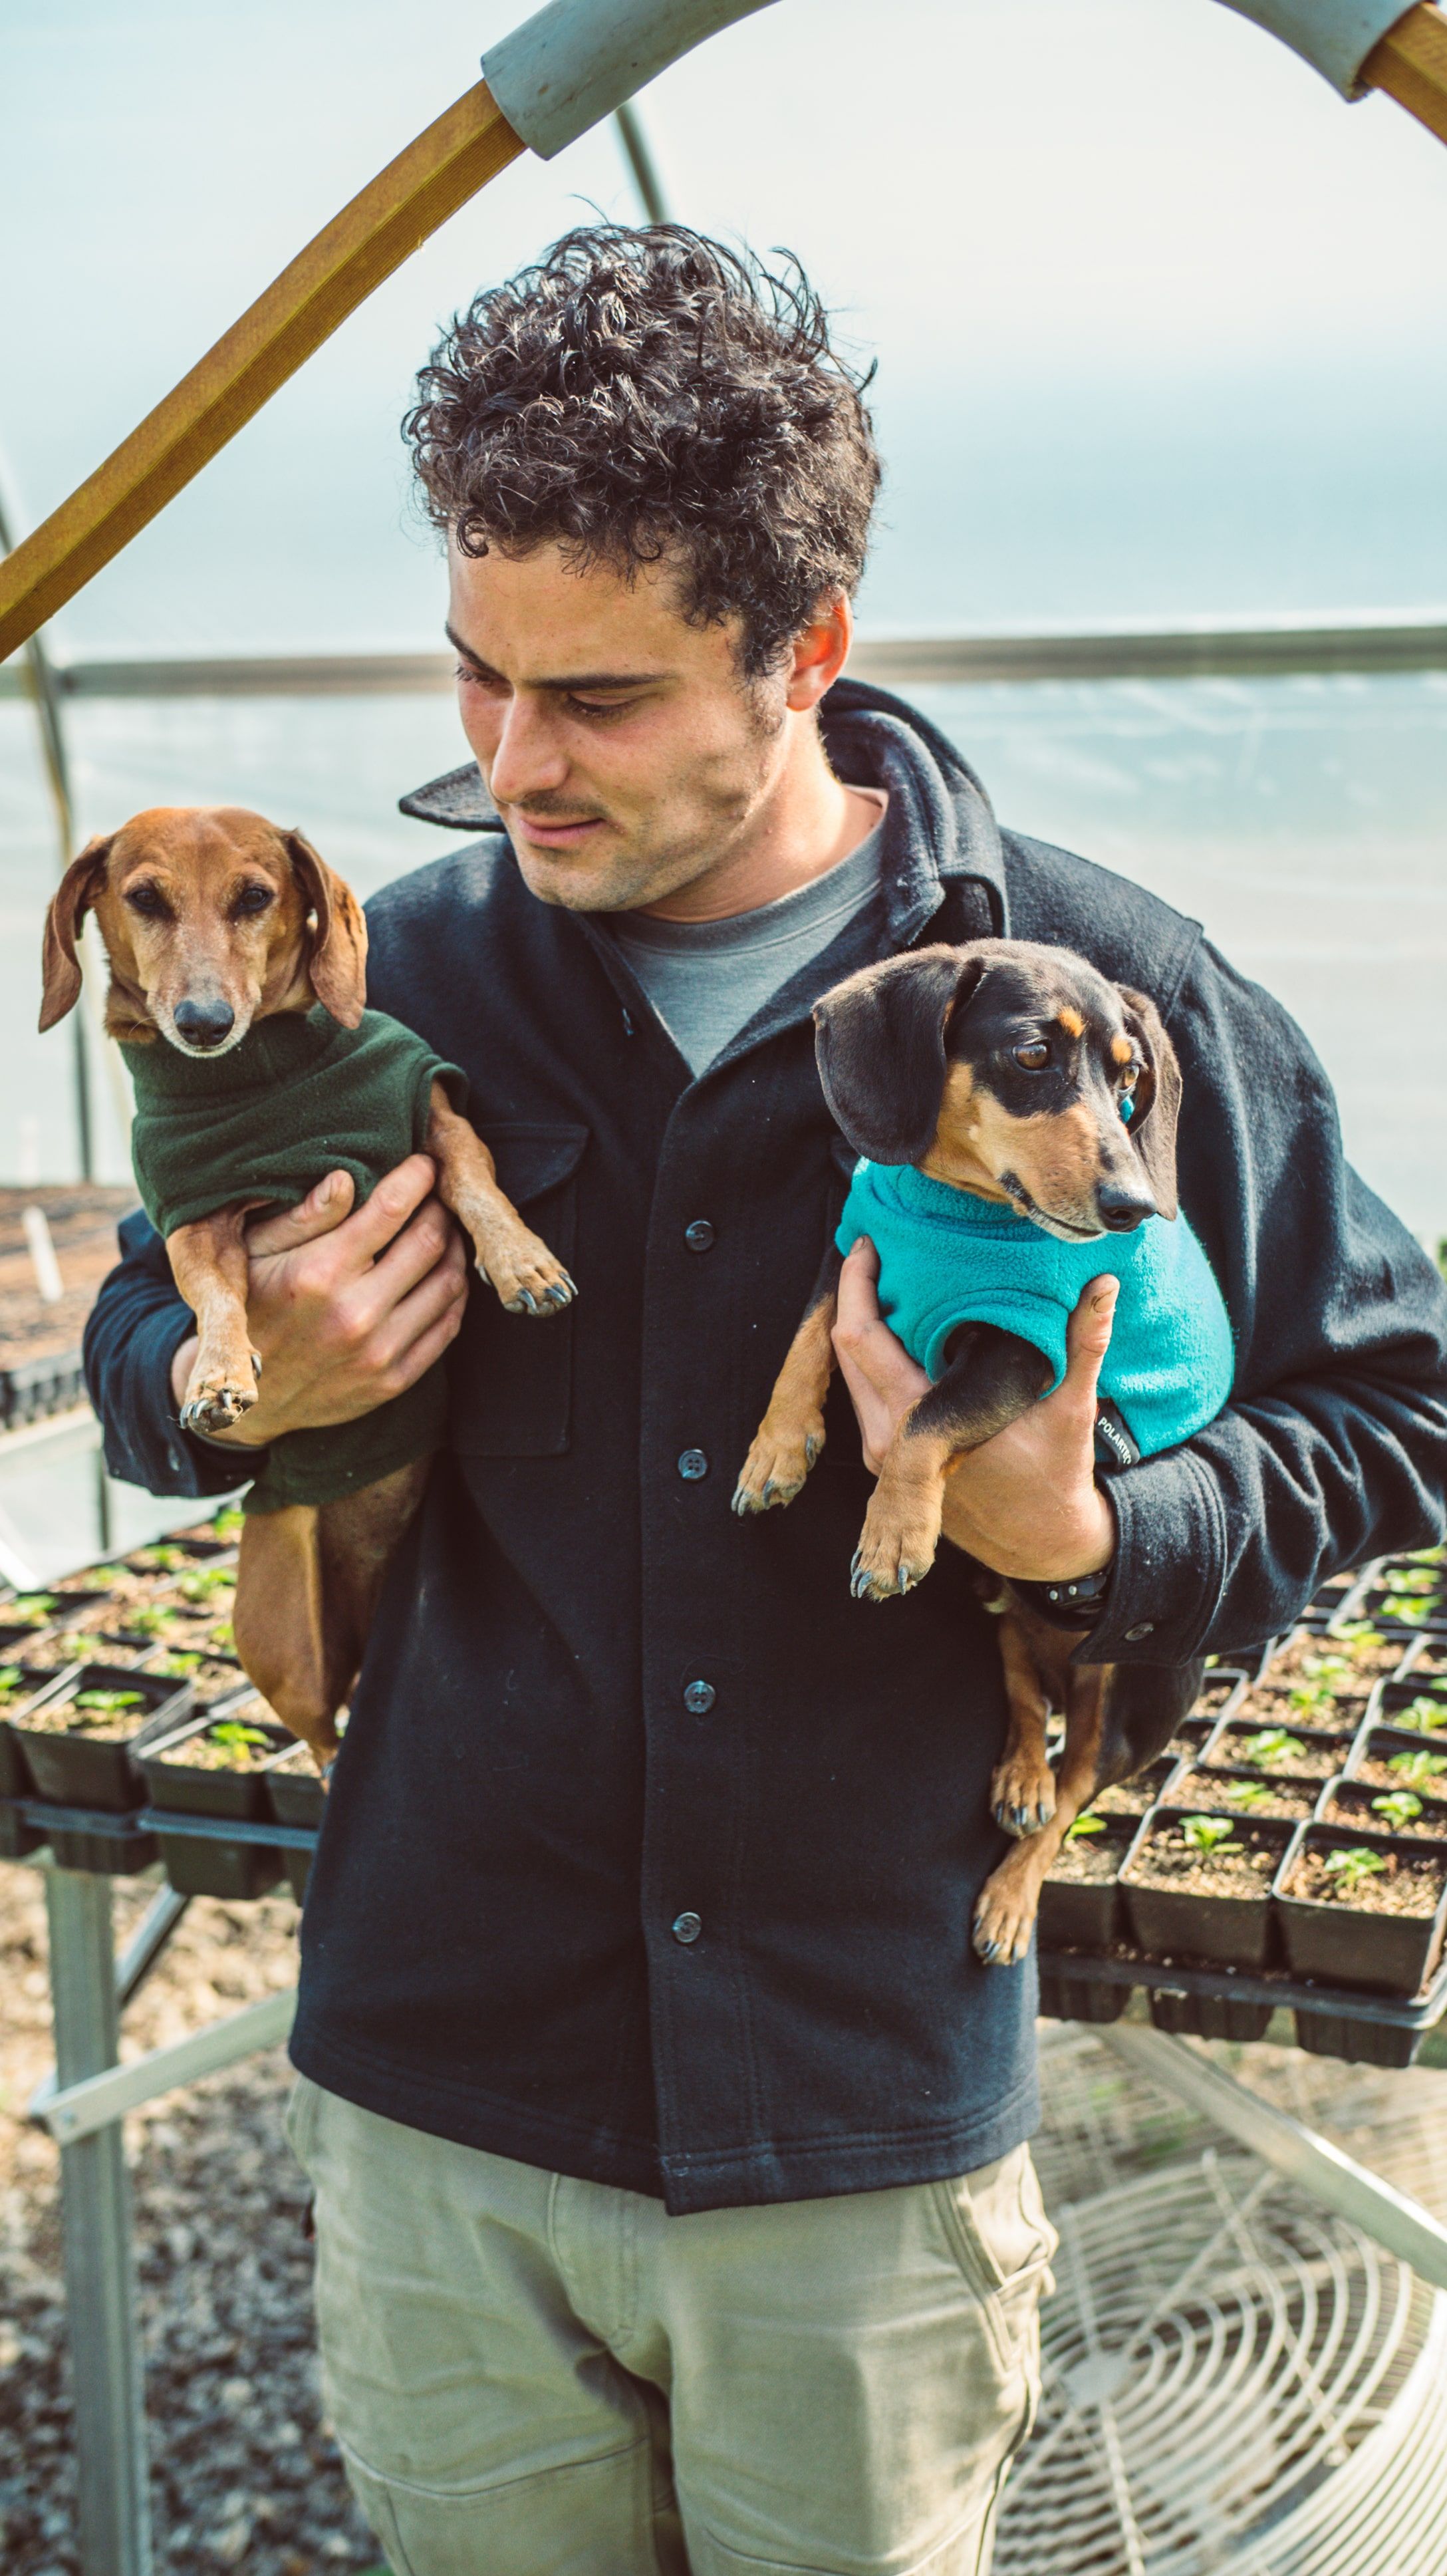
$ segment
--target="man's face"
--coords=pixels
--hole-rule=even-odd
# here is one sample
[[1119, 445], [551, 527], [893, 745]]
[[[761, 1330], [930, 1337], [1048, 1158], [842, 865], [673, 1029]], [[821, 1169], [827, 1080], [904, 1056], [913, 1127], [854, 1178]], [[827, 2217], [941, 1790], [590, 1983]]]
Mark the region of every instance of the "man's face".
[[603, 563], [578, 573], [552, 544], [512, 561], [494, 550], [474, 559], [450, 545], [450, 638], [459, 652], [458, 691], [462, 726], [511, 839], [525, 881], [539, 899], [579, 910], [613, 911], [654, 904], [711, 872], [740, 848], [786, 760], [790, 717], [788, 675], [746, 682], [738, 666], [736, 626], [694, 628], [680, 616], [666, 568], [643, 567], [631, 583]]

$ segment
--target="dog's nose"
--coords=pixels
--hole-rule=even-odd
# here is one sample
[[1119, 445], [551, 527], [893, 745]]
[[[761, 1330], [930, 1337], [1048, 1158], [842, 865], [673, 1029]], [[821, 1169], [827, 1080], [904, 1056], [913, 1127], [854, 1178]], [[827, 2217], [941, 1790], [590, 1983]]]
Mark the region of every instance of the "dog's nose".
[[1097, 1189], [1097, 1206], [1101, 1223], [1109, 1232], [1131, 1231], [1156, 1212], [1153, 1198], [1139, 1188], [1112, 1182], [1102, 1182]]
[[188, 1045], [204, 1049], [217, 1048], [229, 1035], [235, 1023], [235, 1012], [224, 999], [201, 1001], [186, 999], [176, 1005], [173, 1016], [177, 1032]]

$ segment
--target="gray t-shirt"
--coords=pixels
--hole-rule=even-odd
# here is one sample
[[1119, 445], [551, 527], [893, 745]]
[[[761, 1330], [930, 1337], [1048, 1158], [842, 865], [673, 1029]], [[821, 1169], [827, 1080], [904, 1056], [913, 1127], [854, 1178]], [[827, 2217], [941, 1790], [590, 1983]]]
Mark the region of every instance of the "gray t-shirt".
[[635, 912], [618, 915], [612, 925], [617, 943], [696, 1078], [780, 988], [827, 947], [874, 895], [881, 875], [883, 821], [850, 853], [828, 872], [793, 892], [749, 912], [703, 923], [674, 922]]

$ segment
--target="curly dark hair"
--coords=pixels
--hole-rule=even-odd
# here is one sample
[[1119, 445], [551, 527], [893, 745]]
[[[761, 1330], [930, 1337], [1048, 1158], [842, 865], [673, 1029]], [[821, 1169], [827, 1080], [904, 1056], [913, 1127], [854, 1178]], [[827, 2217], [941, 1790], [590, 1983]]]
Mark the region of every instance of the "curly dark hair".
[[827, 594], [857, 588], [881, 469], [862, 395], [874, 371], [853, 370], [831, 345], [827, 315], [798, 262], [786, 253], [777, 272], [677, 224], [640, 229], [605, 223], [571, 231], [536, 265], [479, 295], [454, 321], [418, 378], [418, 401], [404, 421], [428, 515], [474, 557], [492, 546], [514, 555], [554, 541], [581, 567], [605, 559], [626, 573], [664, 559], [677, 566], [681, 612], [695, 625], [741, 620], [740, 662], [750, 678], [772, 669]]

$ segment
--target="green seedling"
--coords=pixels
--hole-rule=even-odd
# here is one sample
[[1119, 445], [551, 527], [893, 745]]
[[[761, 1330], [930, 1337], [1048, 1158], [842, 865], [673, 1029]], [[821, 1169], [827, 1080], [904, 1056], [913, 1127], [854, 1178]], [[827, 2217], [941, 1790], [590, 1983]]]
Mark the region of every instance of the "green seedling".
[[1273, 1793], [1264, 1783], [1235, 1781], [1227, 1784], [1225, 1794], [1231, 1805], [1244, 1812], [1254, 1812], [1271, 1805]]
[[173, 1624], [174, 1613], [156, 1606], [149, 1606], [126, 1611], [125, 1624], [129, 1632], [142, 1636], [163, 1637]]
[[1422, 1815], [1423, 1801], [1410, 1790], [1402, 1789], [1374, 1797], [1371, 1802], [1371, 1812], [1383, 1817], [1392, 1829], [1399, 1831]]
[[228, 1540], [239, 1535], [244, 1524], [245, 1514], [237, 1507], [227, 1507], [217, 1514], [212, 1525], [212, 1535], [219, 1540]]
[[1384, 1578], [1384, 1587], [1389, 1596], [1398, 1594], [1409, 1597], [1431, 1597], [1439, 1590], [1440, 1578], [1437, 1572], [1422, 1567], [1408, 1566], [1389, 1569]]
[[1304, 1749], [1299, 1738], [1284, 1729], [1267, 1729], [1256, 1732], [1240, 1749], [1240, 1758], [1253, 1767], [1267, 1768], [1278, 1762], [1299, 1756]]
[[1367, 1880], [1386, 1871], [1388, 1865], [1386, 1856], [1362, 1845], [1334, 1850], [1328, 1854], [1325, 1861], [1326, 1872], [1337, 1880], [1342, 1893], [1350, 1895]]
[[1359, 1619], [1347, 1622], [1333, 1632], [1335, 1640], [1345, 1645], [1350, 1649], [1359, 1649], [1364, 1653], [1380, 1649], [1386, 1641], [1371, 1622]]
[[234, 1630], [231, 1621], [220, 1621], [209, 1631], [209, 1641], [211, 1652], [219, 1654], [226, 1654], [234, 1651]]
[[1387, 1767], [1406, 1782], [1425, 1783], [1442, 1777], [1447, 1771], [1447, 1758], [1424, 1751], [1405, 1752], [1389, 1758]]
[[19, 1666], [0, 1666], [0, 1702], [16, 1696], [23, 1686], [22, 1675]]
[[1182, 1840], [1188, 1848], [1204, 1855], [1220, 1854], [1224, 1856], [1241, 1853], [1245, 1847], [1233, 1838], [1232, 1820], [1226, 1817], [1197, 1814], [1184, 1818], [1180, 1828]]
[[1405, 1709], [1392, 1714], [1390, 1722], [1400, 1728], [1419, 1732], [1434, 1733], [1447, 1729], [1447, 1702], [1424, 1694], [1419, 1696]]
[[144, 1703], [144, 1694], [137, 1691], [92, 1689], [79, 1694], [74, 1703], [76, 1708], [108, 1713]]
[[243, 1769], [247, 1767], [250, 1749], [257, 1746], [268, 1748], [270, 1741], [265, 1732], [240, 1721], [220, 1721], [208, 1728], [205, 1740], [226, 1752], [234, 1768]]
[[1086, 1811], [1069, 1828], [1065, 1836], [1066, 1843], [1096, 1835], [1106, 1831], [1105, 1819]]
[[178, 1587], [183, 1597], [192, 1603], [205, 1604], [221, 1592], [234, 1590], [235, 1578], [234, 1568], [213, 1566], [200, 1568], [186, 1577]]
[[57, 1604], [55, 1595], [36, 1593], [28, 1595], [18, 1595], [0, 1607], [0, 1615], [6, 1620], [19, 1620], [32, 1623], [49, 1618], [55, 1611]]
[[205, 1659], [200, 1652], [173, 1652], [148, 1665], [147, 1669], [163, 1677], [180, 1679], [192, 1677]]
[[1447, 1542], [1440, 1542], [1428, 1547], [1406, 1552], [1401, 1562], [1411, 1566], [1432, 1566], [1440, 1568], [1447, 1564]]

